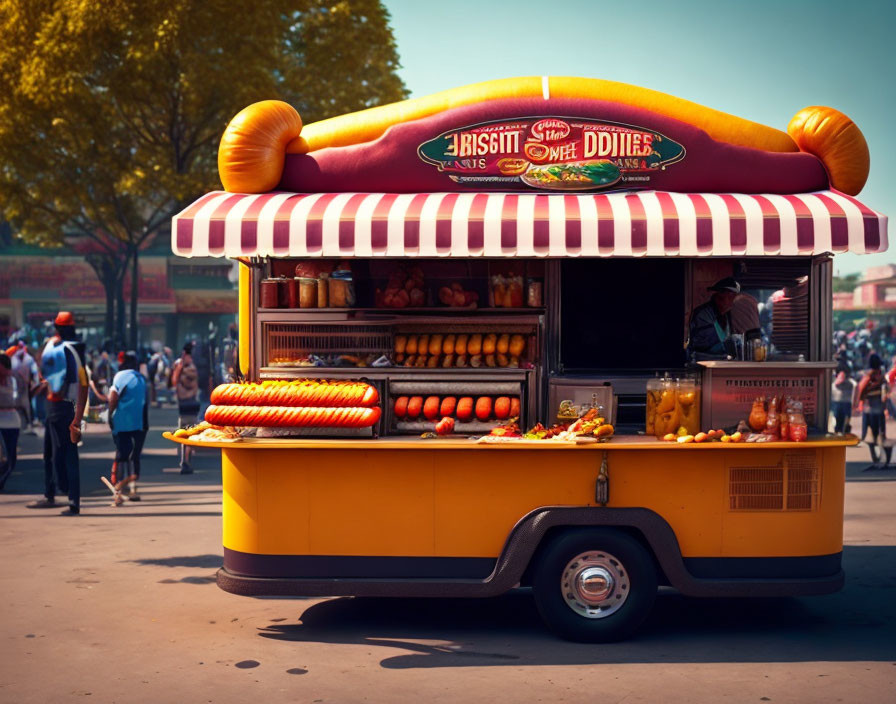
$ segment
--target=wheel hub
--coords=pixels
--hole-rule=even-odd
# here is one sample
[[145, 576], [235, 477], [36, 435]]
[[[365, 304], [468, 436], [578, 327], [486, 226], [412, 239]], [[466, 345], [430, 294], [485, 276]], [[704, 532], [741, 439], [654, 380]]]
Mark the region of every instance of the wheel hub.
[[601, 551], [589, 551], [578, 555], [569, 562], [563, 572], [561, 579], [561, 588], [565, 603], [575, 612], [587, 618], [605, 618], [616, 612], [626, 602], [630, 589], [628, 574], [621, 562], [611, 554]]

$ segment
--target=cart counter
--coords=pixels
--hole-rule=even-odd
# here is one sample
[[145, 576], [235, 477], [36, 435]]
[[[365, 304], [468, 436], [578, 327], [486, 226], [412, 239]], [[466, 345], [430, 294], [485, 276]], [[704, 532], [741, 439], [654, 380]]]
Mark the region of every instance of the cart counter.
[[222, 448], [224, 570], [218, 575], [221, 586], [235, 593], [313, 595], [354, 594], [487, 596], [517, 585], [535, 551], [556, 527], [572, 525], [622, 525], [649, 545], [669, 583], [690, 595], [823, 593], [840, 588], [845, 447], [858, 441], [855, 437], [817, 438], [801, 443], [668, 443], [638, 436], [616, 436], [611, 442], [585, 445], [545, 441], [521, 441], [484, 445], [464, 439], [339, 440], [329, 439], [245, 439], [234, 442], [199, 442], [170, 437], [177, 442]]

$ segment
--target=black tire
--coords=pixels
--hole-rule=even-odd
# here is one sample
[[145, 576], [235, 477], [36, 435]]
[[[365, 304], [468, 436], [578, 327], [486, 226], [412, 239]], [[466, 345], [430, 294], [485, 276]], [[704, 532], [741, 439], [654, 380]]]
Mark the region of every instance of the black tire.
[[[554, 537], [540, 552], [534, 569], [533, 590], [538, 610], [545, 624], [561, 638], [583, 642], [611, 642], [627, 638], [640, 626], [652, 608], [657, 592], [657, 575], [651, 555], [638, 540], [618, 529], [596, 527], [592, 528], [571, 528]], [[575, 597], [575, 589], [563, 589], [564, 572], [570, 567], [567, 577], [580, 573], [587, 563], [608, 570], [614, 578], [614, 588], [598, 602], [587, 603]], [[571, 566], [572, 560], [586, 554], [587, 558]]]

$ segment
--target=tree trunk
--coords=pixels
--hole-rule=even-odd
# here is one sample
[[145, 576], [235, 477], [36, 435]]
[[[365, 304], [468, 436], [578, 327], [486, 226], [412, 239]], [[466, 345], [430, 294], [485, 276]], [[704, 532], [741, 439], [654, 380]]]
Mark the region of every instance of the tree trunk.
[[[116, 302], [120, 298], [123, 274], [128, 260], [122, 261], [120, 256], [108, 254], [90, 254], [84, 257], [95, 273], [103, 288], [105, 296], [105, 306], [104, 337], [115, 342], [117, 329]], [[120, 312], [123, 307], [119, 307]]]
[[116, 314], [115, 329], [113, 337], [113, 345], [116, 352], [122, 350], [125, 342], [126, 316], [126, 307], [123, 286], [123, 278], [118, 281], [115, 293]]
[[139, 281], [138, 250], [135, 246], [131, 252], [132, 262], [131, 285], [130, 310], [130, 320], [129, 341], [128, 348], [136, 351], [138, 343], [138, 332], [139, 328], [138, 311]]

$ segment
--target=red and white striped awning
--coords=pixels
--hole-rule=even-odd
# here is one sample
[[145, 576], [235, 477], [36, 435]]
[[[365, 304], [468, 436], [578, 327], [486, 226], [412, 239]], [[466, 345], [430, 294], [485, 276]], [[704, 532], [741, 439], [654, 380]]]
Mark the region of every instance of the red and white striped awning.
[[804, 255], [847, 252], [860, 253], [882, 252], [887, 249], [887, 218], [836, 190], [794, 195], [692, 194], [649, 191], [578, 195], [566, 194], [442, 193], [403, 194], [377, 193], [270, 193], [255, 195], [213, 192], [199, 199], [174, 218], [172, 226], [172, 250], [180, 256], [277, 257], [494, 257], [719, 256]]

